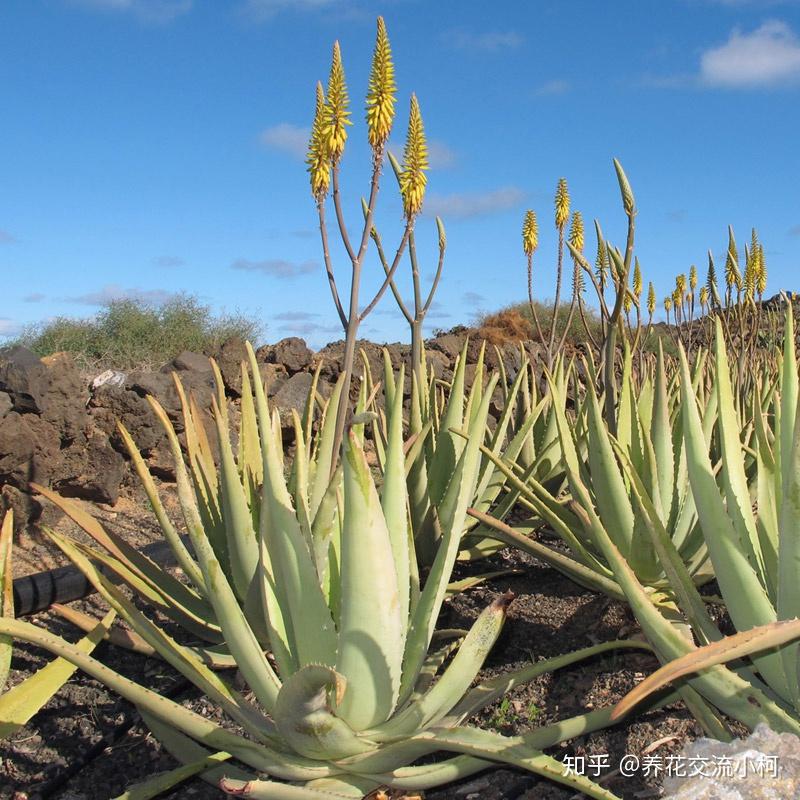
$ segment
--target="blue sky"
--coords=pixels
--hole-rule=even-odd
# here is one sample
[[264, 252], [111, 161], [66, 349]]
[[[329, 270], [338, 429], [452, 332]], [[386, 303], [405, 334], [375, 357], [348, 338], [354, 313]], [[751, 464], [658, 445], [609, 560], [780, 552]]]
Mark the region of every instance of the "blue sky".
[[[240, 310], [263, 320], [266, 340], [300, 334], [316, 345], [341, 336], [324, 275], [316, 219], [303, 159], [317, 79], [327, 80], [332, 42], [340, 39], [355, 120], [343, 161], [344, 204], [352, 229], [361, 223], [359, 197], [368, 190], [369, 160], [362, 111], [378, 13], [385, 17], [393, 48], [400, 94], [392, 148], [401, 155], [410, 92], [417, 92], [432, 149], [425, 213], [416, 225], [422, 273], [428, 277], [436, 264], [434, 213], [445, 220], [449, 240], [444, 277], [428, 326], [445, 328], [526, 296], [520, 229], [526, 207], [538, 211], [541, 233], [535, 265], [535, 293], [552, 297], [555, 255], [552, 197], [559, 176], [567, 177], [574, 209], [600, 221], [608, 238], [622, 245], [625, 227], [611, 157], [622, 160], [638, 204], [637, 250], [646, 280], [654, 280], [660, 299], [671, 289], [674, 275], [696, 263], [704, 276], [707, 250], [723, 253], [729, 223], [742, 246], [755, 225], [765, 246], [770, 290], [800, 289], [800, 3], [789, 0], [592, 0], [519, 2], [372, 0], [4, 0], [0, 9], [0, 90], [4, 110], [0, 133], [0, 334], [13, 335], [23, 325], [60, 315], [91, 316], [113, 297], [138, 297], [156, 302], [184, 289], [218, 310]], [[389, 294], [361, 330], [375, 340], [402, 340], [407, 333]], [[377, 217], [388, 251], [402, 230], [401, 211], [392, 175], [384, 181]], [[348, 266], [339, 248], [333, 251], [341, 286], [347, 284]], [[365, 297], [376, 284], [378, 265], [366, 265]]]

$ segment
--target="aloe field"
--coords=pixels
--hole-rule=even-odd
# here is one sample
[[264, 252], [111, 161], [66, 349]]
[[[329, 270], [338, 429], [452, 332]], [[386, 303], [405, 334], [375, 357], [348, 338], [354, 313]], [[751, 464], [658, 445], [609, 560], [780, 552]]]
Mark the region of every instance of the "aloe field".
[[[261, 798], [279, 800], [455, 800], [459, 798], [626, 798], [659, 796], [663, 774], [621, 768], [623, 755], [643, 764], [702, 735], [727, 742], [765, 723], [775, 732], [800, 735], [800, 385], [793, 297], [781, 291], [768, 303], [766, 251], [755, 228], [741, 243], [728, 227], [726, 252], [678, 274], [668, 295], [660, 297], [637, 258], [637, 180], [618, 159], [608, 159], [608, 179], [618, 198], [616, 218], [601, 224], [623, 234], [616, 243], [574, 209], [567, 179], [557, 181], [553, 202], [519, 215], [517, 276], [529, 295], [512, 313], [525, 325], [505, 343], [472, 332], [444, 372], [424, 333], [447, 263], [447, 219], [424, 216], [431, 153], [423, 116], [424, 92], [400, 97], [387, 25], [378, 17], [363, 113], [351, 99], [340, 42], [333, 45], [329, 76], [316, 87], [305, 158], [326, 287], [343, 337], [334, 379], [321, 358], [304, 373], [303, 399], [287, 410], [275, 401], [276, 360], [248, 341], [233, 363], [207, 358], [208, 411], [179, 366], [166, 379], [174, 407], [142, 385], [136, 406], [156, 420], [166, 456], [154, 466], [153, 450], [119, 413], [109, 434], [131, 479], [138, 508], [126, 523], [159, 544], [158, 558], [125, 532], [125, 506], [82, 502], [75, 483], [29, 479], [25, 491], [48, 512], [37, 534], [88, 586], [83, 598], [31, 615], [15, 599], [16, 563], [27, 545], [13, 508], [4, 513], [0, 541], [0, 798]], [[368, 356], [361, 338], [373, 311], [395, 305], [408, 334], [403, 355]], [[344, 206], [343, 192], [367, 143], [361, 215]], [[538, 271], [554, 270], [553, 302], [535, 296]], [[381, 201], [399, 201], [403, 224], [383, 224]], [[539, 231], [546, 225], [556, 233], [555, 252], [542, 253]], [[41, 746], [58, 770], [33, 763]]]

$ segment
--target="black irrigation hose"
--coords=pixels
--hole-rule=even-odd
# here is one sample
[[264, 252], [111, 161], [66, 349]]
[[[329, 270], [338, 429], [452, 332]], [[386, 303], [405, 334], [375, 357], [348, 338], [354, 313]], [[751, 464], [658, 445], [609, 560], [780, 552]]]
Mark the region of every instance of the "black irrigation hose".
[[[15, 579], [13, 584], [15, 617], [22, 617], [46, 610], [54, 603], [66, 603], [81, 599], [95, 592], [94, 587], [75, 566], [67, 566]], [[144, 546], [140, 552], [160, 565], [165, 566], [173, 565], [175, 561], [174, 555], [167, 542], [159, 541]]]

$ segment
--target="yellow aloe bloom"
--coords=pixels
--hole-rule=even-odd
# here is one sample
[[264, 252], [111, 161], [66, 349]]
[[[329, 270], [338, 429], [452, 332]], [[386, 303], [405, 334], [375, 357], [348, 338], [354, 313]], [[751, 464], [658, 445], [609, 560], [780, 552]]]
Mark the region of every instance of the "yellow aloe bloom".
[[695, 265], [691, 265], [689, 275], [689, 285], [692, 292], [696, 289], [698, 281], [697, 270]]
[[708, 301], [708, 288], [705, 286], [701, 286], [699, 294], [699, 301], [702, 308], [706, 308], [705, 307]]
[[326, 148], [334, 165], [339, 161], [343, 152], [347, 136], [346, 126], [353, 124], [349, 118], [349, 101], [339, 43], [337, 40], [334, 44], [331, 68], [330, 72], [322, 133]]
[[563, 229], [569, 219], [570, 209], [570, 199], [568, 191], [567, 183], [565, 178], [560, 178], [558, 182], [555, 198], [555, 224], [558, 229]]
[[580, 211], [576, 211], [572, 214], [572, 218], [569, 236], [569, 242], [577, 251], [582, 253], [585, 245], [585, 236], [583, 219]]
[[427, 180], [425, 172], [428, 168], [428, 160], [426, 140], [421, 113], [416, 95], [412, 94], [411, 98], [408, 128], [403, 165], [400, 178], [400, 187], [403, 203], [405, 216], [409, 219], [420, 212], [423, 202]]
[[526, 256], [532, 256], [538, 246], [538, 225], [535, 211], [528, 209], [525, 214], [522, 231], [523, 249]]
[[378, 16], [376, 42], [374, 51], [367, 98], [366, 117], [368, 128], [368, 140], [376, 154], [382, 153], [385, 144], [390, 134], [395, 113], [396, 85], [390, 44], [383, 18]]
[[767, 283], [767, 271], [763, 247], [760, 243], [758, 246], [758, 271], [756, 277], [756, 287], [759, 295], [763, 295], [766, 289]]
[[623, 302], [624, 309], [626, 313], [629, 313], [632, 307], [632, 296], [630, 292], [626, 290]]
[[310, 137], [306, 162], [308, 166], [312, 194], [318, 202], [322, 201], [328, 191], [330, 183], [330, 171], [331, 165], [330, 156], [325, 145], [323, 133], [325, 106], [325, 98], [322, 85], [318, 81], [316, 89], [316, 107]]
[[676, 293], [682, 297], [685, 292], [686, 288], [686, 275], [682, 273], [676, 276]]
[[664, 308], [668, 315], [672, 307], [672, 301], [670, 297], [666, 297], [663, 302]]
[[647, 301], [647, 308], [648, 312], [651, 316], [654, 314], [656, 306], [656, 295], [654, 286], [652, 282], [649, 282]]
[[745, 244], [745, 268], [743, 286], [746, 299], [752, 299], [756, 289], [758, 267], [757, 263], [758, 259], [758, 243], [754, 248], [750, 251]]
[[638, 298], [641, 296], [643, 284], [641, 269], [637, 258], [635, 261], [632, 282], [632, 287], [634, 295]]

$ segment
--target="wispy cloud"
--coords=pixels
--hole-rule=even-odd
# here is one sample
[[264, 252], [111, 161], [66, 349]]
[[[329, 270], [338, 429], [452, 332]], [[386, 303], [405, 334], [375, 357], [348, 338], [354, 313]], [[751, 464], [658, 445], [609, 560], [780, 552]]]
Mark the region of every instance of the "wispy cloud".
[[791, 236], [800, 236], [800, 223], [789, 228], [788, 233]]
[[23, 296], [23, 302], [30, 303], [36, 303], [40, 302], [46, 298], [46, 294], [36, 292]]
[[452, 47], [459, 49], [488, 52], [494, 52], [517, 48], [523, 44], [524, 38], [518, 32], [510, 30], [502, 31], [489, 31], [475, 32], [462, 28], [458, 28], [447, 31], [443, 34], [444, 41]]
[[308, 321], [299, 321], [297, 322], [290, 322], [279, 327], [281, 331], [295, 334], [303, 336], [311, 336], [323, 334], [341, 333], [342, 329], [339, 325], [326, 325]]
[[318, 262], [311, 260], [300, 262], [293, 262], [282, 259], [267, 259], [258, 261], [240, 258], [232, 262], [231, 268], [236, 270], [256, 272], [261, 272], [272, 277], [287, 279], [314, 272], [318, 269]]
[[172, 268], [185, 266], [186, 262], [184, 258], [172, 255], [162, 255], [153, 259], [153, 262], [156, 266], [166, 268]]
[[688, 214], [686, 209], [675, 209], [667, 212], [666, 215], [667, 219], [671, 222], [682, 223], [686, 221]]
[[260, 142], [266, 147], [287, 153], [300, 160], [304, 159], [306, 154], [310, 132], [309, 128], [288, 123], [280, 123], [264, 130], [260, 135]]
[[159, 24], [165, 24], [191, 11], [193, 6], [193, 0], [67, 0], [73, 5], [110, 13], [127, 13], [143, 22]]
[[534, 95], [539, 96], [552, 96], [564, 94], [570, 90], [571, 86], [567, 80], [563, 79], [553, 79], [540, 84], [534, 91]]
[[790, 26], [780, 20], [769, 20], [750, 33], [744, 33], [737, 29], [733, 31], [725, 44], [707, 50], [701, 55], [700, 80], [703, 85], [711, 87], [744, 88], [779, 85], [800, 80], [800, 41]]
[[465, 291], [462, 296], [462, 302], [468, 305], [475, 306], [482, 306], [486, 301], [486, 297], [479, 293], [474, 291]]
[[18, 336], [21, 332], [21, 326], [13, 320], [5, 318], [0, 318], [0, 336], [5, 337], [13, 337]]
[[6, 230], [0, 228], [0, 244], [9, 244], [16, 243], [17, 241], [16, 237]]
[[432, 194], [426, 199], [423, 210], [426, 215], [432, 216], [436, 215], [454, 219], [463, 219], [484, 216], [516, 207], [525, 199], [525, 193], [517, 187], [509, 186], [486, 192], [464, 193], [456, 193], [445, 195]]
[[288, 11], [297, 12], [313, 12], [330, 8], [337, 4], [340, 0], [245, 0], [240, 7], [241, 14], [254, 22], [266, 22], [282, 12]]
[[110, 284], [97, 291], [66, 298], [71, 302], [95, 306], [106, 306], [116, 301], [130, 301], [153, 305], [161, 305], [175, 298], [177, 293], [162, 289], [145, 290], [137, 288], [125, 288], [115, 284]]
[[287, 311], [274, 315], [273, 319], [277, 321], [293, 322], [308, 321], [318, 317], [321, 315], [317, 313], [298, 311]]

